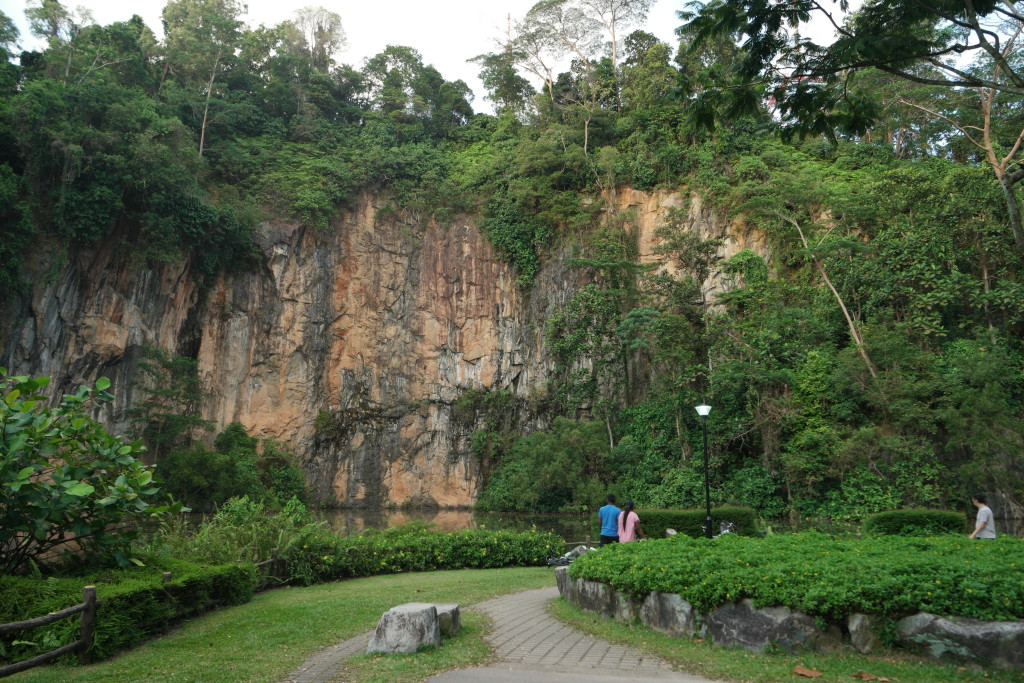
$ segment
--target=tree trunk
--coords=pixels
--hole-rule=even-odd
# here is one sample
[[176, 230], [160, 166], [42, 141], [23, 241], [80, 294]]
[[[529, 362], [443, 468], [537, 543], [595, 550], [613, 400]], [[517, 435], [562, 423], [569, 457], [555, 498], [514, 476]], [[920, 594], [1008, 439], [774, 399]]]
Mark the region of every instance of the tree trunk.
[[221, 53], [222, 52], [218, 51], [211, 73], [204, 109], [201, 127], [201, 134], [199, 144], [199, 156], [202, 157], [204, 149], [206, 128], [208, 120], [208, 114], [211, 97]]
[[1007, 176], [1007, 174], [997, 171], [997, 176], [1003, 192], [1009, 216], [1012, 232], [1016, 246], [1019, 250], [1024, 251], [1024, 228], [1022, 228], [1021, 210], [1016, 198], [1012, 181]]

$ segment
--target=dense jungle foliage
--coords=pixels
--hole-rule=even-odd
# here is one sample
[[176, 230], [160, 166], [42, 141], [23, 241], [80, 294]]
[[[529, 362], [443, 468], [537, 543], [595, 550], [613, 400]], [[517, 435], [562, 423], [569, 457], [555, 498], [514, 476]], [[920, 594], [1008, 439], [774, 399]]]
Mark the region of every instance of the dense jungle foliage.
[[[40, 0], [28, 9], [33, 32], [49, 41], [45, 51], [17, 53], [17, 31], [0, 16], [0, 289], [6, 296], [26, 290], [21, 268], [32, 243], [133, 245], [139, 265], [193, 254], [203, 274], [246, 268], [255, 258], [251, 233], [261, 216], [293, 218], [322, 231], [365, 190], [390, 196], [392, 214], [414, 227], [472, 213], [530, 291], [541, 266], [566, 249], [589, 283], [549, 319], [545, 336], [559, 366], [544, 396], [502, 397], [504, 418], [470, 406], [474, 451], [491, 477], [483, 499], [494, 506], [537, 510], [589, 507], [604, 490], [618, 491], [648, 507], [692, 506], [704, 502], [701, 427], [691, 406], [707, 400], [713, 502], [751, 504], [764, 516], [797, 515], [849, 518], [901, 506], [957, 506], [971, 489], [992, 492], [1009, 508], [1024, 502], [1024, 366], [1019, 194], [1022, 109], [1021, 3], [948, 3], [949, 17], [874, 12], [915, 4], [871, 2], [848, 20], [851, 49], [868, 49], [853, 39], [884, 21], [918, 51], [885, 56], [886, 45], [871, 45], [873, 59], [833, 59], [806, 40], [791, 42], [816, 69], [779, 85], [748, 86], [768, 53], [740, 33], [780, 36], [788, 27], [756, 3], [712, 3], [683, 17], [676, 46], [634, 28], [651, 1], [623, 0], [610, 19], [595, 1], [546, 0], [512, 26], [505, 50], [476, 57], [494, 114], [474, 114], [466, 83], [447, 81], [411, 47], [390, 46], [358, 68], [333, 61], [343, 17], [312, 9], [276, 27], [246, 27], [235, 0], [171, 0], [164, 11], [165, 36], [160, 41], [139, 18], [99, 27], [53, 0]], [[661, 265], [641, 264], [636, 214], [618, 209], [617, 192], [627, 187], [685, 197], [659, 227]], [[956, 54], [967, 11], [1007, 37], [997, 52], [970, 53], [955, 84], [934, 75], [936, 55]], [[726, 254], [722, 242], [688, 229], [697, 210], [733, 223], [764, 250]], [[509, 414], [542, 407], [553, 430], [522, 438]], [[307, 31], [315, 14], [336, 30]], [[727, 14], [742, 5], [748, 25]]]

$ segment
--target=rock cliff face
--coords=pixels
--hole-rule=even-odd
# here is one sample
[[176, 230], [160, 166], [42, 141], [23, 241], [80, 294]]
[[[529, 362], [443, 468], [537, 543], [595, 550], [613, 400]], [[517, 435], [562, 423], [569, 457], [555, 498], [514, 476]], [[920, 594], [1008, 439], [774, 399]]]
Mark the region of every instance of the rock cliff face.
[[[205, 415], [219, 427], [238, 420], [254, 435], [287, 442], [298, 452], [319, 500], [351, 507], [399, 504], [465, 506], [474, 503], [480, 480], [479, 465], [469, 453], [470, 426], [453, 419], [452, 404], [465, 389], [498, 388], [524, 396], [542, 387], [553, 366], [543, 347], [544, 321], [582, 285], [580, 273], [567, 269], [555, 254], [528, 292], [517, 286], [514, 275], [469, 218], [444, 225], [410, 223], [378, 213], [377, 198], [365, 196], [356, 211], [339, 217], [329, 233], [315, 233], [297, 224], [263, 224], [258, 241], [264, 257], [259, 270], [221, 278], [206, 290], [193, 280], [189, 261], [149, 269], [132, 261], [131, 236], [118, 232], [92, 249], [73, 254], [58, 268], [53, 254], [38, 254], [39, 275], [29, 296], [8, 311], [6, 329], [0, 331], [0, 364], [19, 374], [51, 376], [61, 392], [106, 375], [118, 400], [100, 416], [114, 431], [128, 431], [127, 409], [136, 398], [137, 364], [143, 344], [195, 357], [212, 395]], [[615, 204], [636, 210], [640, 251], [644, 261], [656, 261], [654, 232], [668, 206], [684, 206], [681, 195], [618, 192]], [[763, 242], [714, 216], [696, 197], [688, 200], [689, 228], [725, 241], [722, 257], [746, 247], [767, 255]], [[724, 289], [730, 284], [715, 273], [705, 287]]]

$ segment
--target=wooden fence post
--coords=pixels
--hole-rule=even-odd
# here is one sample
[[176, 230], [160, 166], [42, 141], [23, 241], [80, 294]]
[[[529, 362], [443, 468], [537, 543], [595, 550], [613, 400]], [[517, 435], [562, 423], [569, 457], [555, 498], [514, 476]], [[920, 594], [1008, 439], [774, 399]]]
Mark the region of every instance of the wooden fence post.
[[87, 586], [83, 588], [83, 601], [86, 606], [81, 616], [80, 637], [81, 644], [78, 651], [78, 658], [80, 663], [88, 663], [90, 656], [90, 649], [93, 643], [96, 617], [96, 586]]

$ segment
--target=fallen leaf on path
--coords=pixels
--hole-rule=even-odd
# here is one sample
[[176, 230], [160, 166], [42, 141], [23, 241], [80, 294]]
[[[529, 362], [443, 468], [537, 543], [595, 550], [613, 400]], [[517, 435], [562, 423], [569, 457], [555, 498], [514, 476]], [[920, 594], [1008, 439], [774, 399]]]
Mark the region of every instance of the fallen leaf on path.
[[823, 675], [822, 673], [814, 670], [809, 669], [801, 665], [797, 665], [793, 670], [795, 674], [810, 678], [815, 678], [819, 677]]
[[862, 680], [869, 681], [873, 681], [878, 680], [878, 677], [874, 675], [867, 672], [860, 671], [850, 675], [851, 677]]

